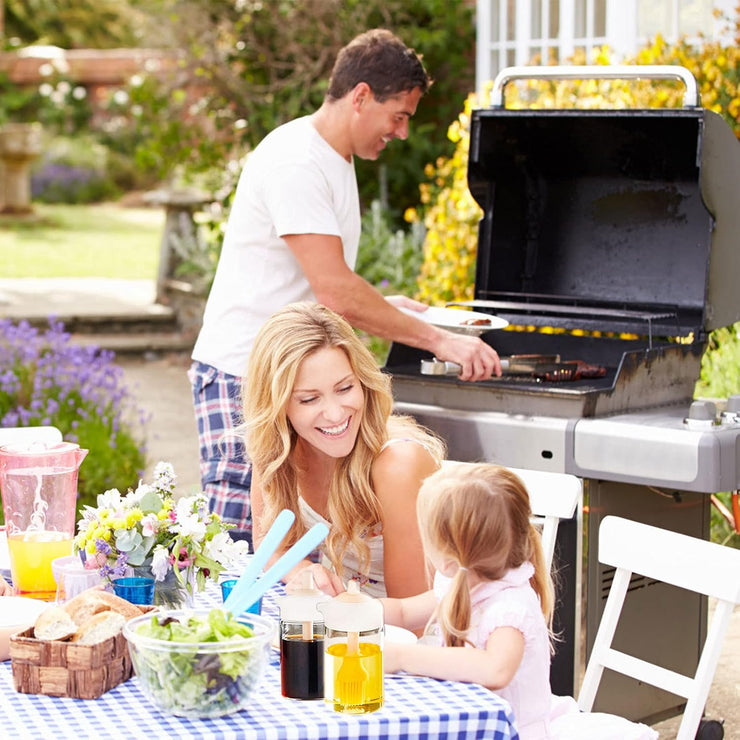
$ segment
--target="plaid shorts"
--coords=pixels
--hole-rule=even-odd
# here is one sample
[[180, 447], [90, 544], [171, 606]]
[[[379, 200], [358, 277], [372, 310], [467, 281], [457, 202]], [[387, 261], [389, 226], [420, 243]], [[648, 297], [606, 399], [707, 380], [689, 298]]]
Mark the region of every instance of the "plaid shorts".
[[200, 471], [203, 490], [208, 494], [210, 510], [218, 514], [224, 521], [235, 525], [237, 529], [230, 532], [238, 537], [251, 541], [251, 512], [249, 498], [251, 483], [251, 466], [241, 437], [232, 433], [241, 420], [240, 393], [240, 379], [222, 372], [211, 366], [196, 361], [189, 367], [188, 376], [192, 386], [194, 409], [198, 428], [200, 455]]

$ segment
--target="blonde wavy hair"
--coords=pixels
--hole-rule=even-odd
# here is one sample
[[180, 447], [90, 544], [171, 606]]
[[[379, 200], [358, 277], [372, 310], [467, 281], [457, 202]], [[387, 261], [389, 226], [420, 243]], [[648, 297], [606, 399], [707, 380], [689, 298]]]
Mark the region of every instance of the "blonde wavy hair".
[[252, 464], [261, 476], [264, 504], [264, 515], [258, 524], [264, 533], [282, 509], [290, 509], [296, 514], [296, 523], [286, 539], [288, 545], [298, 539], [305, 530], [298, 504], [301, 473], [293, 454], [298, 437], [287, 417], [287, 408], [301, 363], [309, 356], [323, 348], [340, 348], [345, 354], [364, 394], [364, 408], [356, 442], [350, 454], [337, 462], [329, 488], [327, 519], [331, 522], [330, 532], [322, 547], [339, 577], [343, 574], [342, 560], [348, 547], [352, 546], [358, 554], [361, 569], [366, 574], [369, 567], [369, 549], [363, 538], [382, 522], [382, 512], [371, 482], [371, 467], [383, 444], [392, 438], [413, 438], [421, 441], [438, 461], [444, 457], [444, 443], [409, 417], [392, 416], [391, 380], [378, 366], [372, 354], [344, 319], [327, 307], [314, 303], [304, 302], [290, 304], [277, 312], [263, 325], [255, 340], [242, 388], [244, 422], [241, 429]]
[[[551, 627], [554, 604], [554, 592], [552, 580], [546, 566], [539, 533], [530, 521], [531, 511], [527, 490], [519, 477], [506, 468], [490, 464], [476, 464], [452, 463], [428, 477], [422, 485], [417, 501], [417, 513], [425, 553], [435, 552], [442, 560], [451, 560], [486, 581], [500, 580], [509, 569], [516, 568], [529, 560], [535, 568], [530, 582], [538, 597], [547, 622]], [[471, 600], [465, 570], [457, 570], [450, 589], [440, 603], [428, 626], [438, 622], [447, 646], [460, 646], [466, 643], [471, 617]]]

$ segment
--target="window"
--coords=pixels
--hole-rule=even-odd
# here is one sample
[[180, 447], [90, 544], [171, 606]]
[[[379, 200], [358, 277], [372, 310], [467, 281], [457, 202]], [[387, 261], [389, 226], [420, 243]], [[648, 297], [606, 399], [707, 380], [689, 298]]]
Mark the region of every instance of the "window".
[[697, 39], [702, 35], [711, 38], [713, 31], [713, 8], [715, 4], [710, 0], [638, 0], [637, 29], [637, 36], [640, 41], [645, 42], [659, 33], [668, 40], [674, 41], [683, 36], [689, 39]]
[[583, 48], [589, 56], [593, 49], [606, 43], [607, 9], [607, 0], [478, 0], [477, 6], [478, 24], [478, 70], [479, 89], [484, 81], [491, 79], [505, 66], [539, 63], [546, 64], [560, 61], [572, 55], [575, 49]]
[[476, 76], [478, 90], [506, 66], [536, 63], [544, 64], [562, 62], [570, 58], [576, 50], [583, 50], [590, 62], [593, 50], [605, 44], [610, 47], [616, 60], [633, 54], [659, 32], [670, 44], [683, 36], [693, 43], [702, 37], [720, 39], [725, 43], [732, 43], [726, 22], [713, 16], [715, 10], [734, 20], [737, 14], [737, 0], [477, 0], [477, 19]]

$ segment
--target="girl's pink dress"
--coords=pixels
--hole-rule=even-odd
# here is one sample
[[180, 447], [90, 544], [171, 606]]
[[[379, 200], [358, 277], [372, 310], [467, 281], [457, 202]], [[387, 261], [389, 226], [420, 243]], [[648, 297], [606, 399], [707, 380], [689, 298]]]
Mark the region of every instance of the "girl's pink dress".
[[[658, 734], [649, 727], [609, 714], [580, 712], [573, 697], [557, 697], [551, 694], [549, 679], [550, 665], [550, 645], [547, 627], [537, 596], [529, 582], [535, 570], [529, 562], [517, 568], [508, 571], [500, 581], [480, 583], [471, 593], [472, 603], [471, 627], [467, 636], [477, 649], [485, 649], [490, 634], [499, 627], [513, 627], [521, 632], [525, 640], [524, 654], [518, 670], [509, 685], [495, 693], [509, 702], [514, 713], [521, 740], [657, 740]], [[433, 588], [439, 600], [449, 588], [450, 580], [437, 572]]]

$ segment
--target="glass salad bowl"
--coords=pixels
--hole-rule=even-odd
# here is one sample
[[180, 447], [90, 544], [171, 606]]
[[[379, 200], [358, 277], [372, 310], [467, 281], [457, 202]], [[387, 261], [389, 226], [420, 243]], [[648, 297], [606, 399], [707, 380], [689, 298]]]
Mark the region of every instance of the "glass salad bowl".
[[275, 630], [275, 623], [269, 618], [248, 613], [235, 617], [221, 609], [187, 609], [183, 610], [161, 610], [129, 620], [124, 626], [123, 633], [127, 640], [134, 670], [142, 691], [160, 710], [183, 717], [215, 717], [239, 711], [247, 705], [250, 695], [259, 683], [269, 658], [270, 646]]

